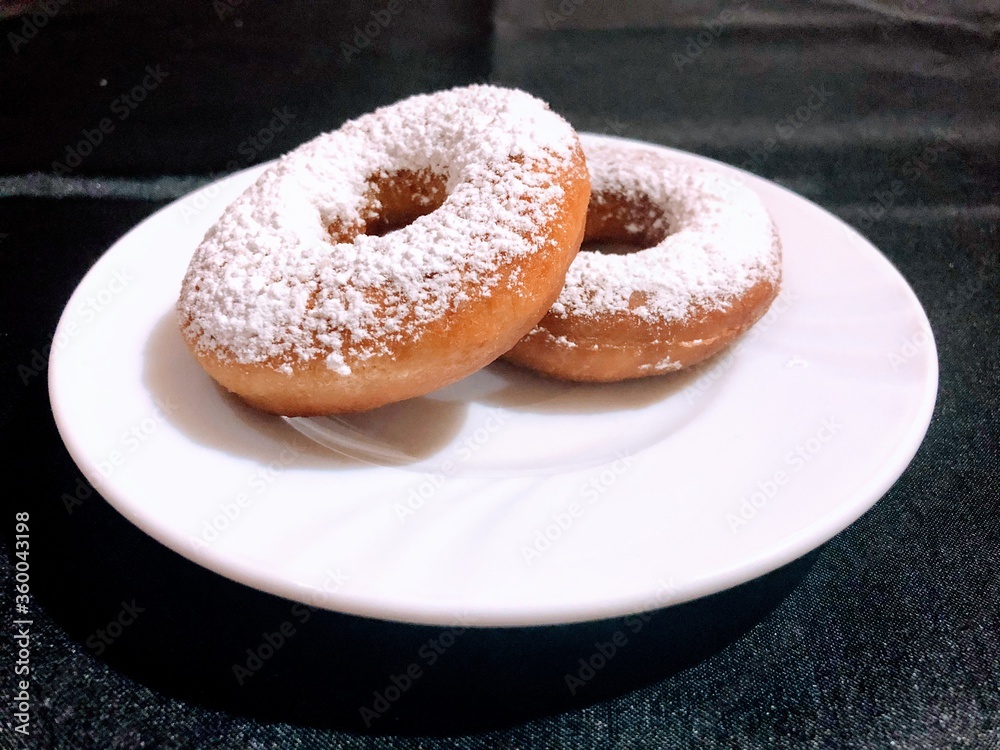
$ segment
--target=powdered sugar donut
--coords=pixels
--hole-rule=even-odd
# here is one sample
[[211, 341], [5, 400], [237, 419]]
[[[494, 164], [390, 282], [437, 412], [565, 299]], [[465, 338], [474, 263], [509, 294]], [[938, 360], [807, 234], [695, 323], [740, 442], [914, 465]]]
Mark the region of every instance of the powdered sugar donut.
[[589, 136], [581, 136], [593, 184], [584, 240], [627, 244], [632, 252], [619, 255], [583, 249], [570, 267], [562, 293], [543, 320], [504, 357], [510, 361], [555, 377], [580, 381], [612, 381], [673, 371], [699, 362], [727, 346], [764, 314], [779, 291], [781, 272], [780, 241], [772, 221], [756, 193], [719, 173], [688, 165], [664, 150]]
[[473, 86], [413, 97], [365, 115], [311, 141], [283, 157], [227, 209], [197, 249], [184, 278], [178, 306], [180, 328], [189, 347], [214, 380], [252, 404], [272, 413], [303, 416], [362, 410], [426, 393], [463, 377], [498, 357], [534, 326], [556, 298], [583, 235], [590, 184], [580, 144], [570, 125], [537, 99], [519, 91], [489, 86]]

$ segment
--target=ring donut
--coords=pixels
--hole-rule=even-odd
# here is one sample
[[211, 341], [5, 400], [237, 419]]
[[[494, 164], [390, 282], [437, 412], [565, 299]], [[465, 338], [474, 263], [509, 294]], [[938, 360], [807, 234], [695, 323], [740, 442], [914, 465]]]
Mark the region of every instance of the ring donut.
[[178, 309], [181, 332], [201, 365], [225, 388], [265, 411], [294, 417], [363, 410], [426, 393], [468, 375], [498, 357], [533, 327], [555, 300], [583, 236], [590, 185], [583, 153], [574, 130], [543, 102], [520, 91], [488, 86], [472, 86], [410, 98], [363, 116], [309, 142], [283, 157], [225, 211], [198, 247], [182, 283]]
[[690, 366], [723, 349], [764, 314], [779, 291], [781, 273], [781, 245], [773, 222], [755, 192], [718, 173], [689, 165], [663, 150], [591, 136], [581, 136], [591, 176], [592, 191], [584, 242], [617, 243], [609, 253], [583, 248], [571, 266], [562, 293], [541, 322], [506, 355], [504, 359], [553, 377], [577, 381], [612, 381], [654, 375]]

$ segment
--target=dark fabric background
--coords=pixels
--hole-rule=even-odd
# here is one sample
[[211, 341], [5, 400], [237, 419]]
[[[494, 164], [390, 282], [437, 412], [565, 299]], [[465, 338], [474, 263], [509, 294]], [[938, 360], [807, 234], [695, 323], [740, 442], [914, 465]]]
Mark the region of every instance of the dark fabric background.
[[[4, 489], [0, 748], [910, 748], [1000, 748], [1000, 447], [998, 439], [1000, 172], [998, 14], [990, 4], [941, 2], [768, 4], [701, 2], [679, 9], [656, 3], [506, 0], [495, 7], [456, 0], [400, 0], [400, 10], [356, 55], [343, 49], [386, 3], [95, 1], [51, 6], [0, 5], [0, 353], [2, 448], [8, 479]], [[644, 619], [642, 632], [585, 688], [571, 696], [562, 678], [625, 624], [619, 620], [564, 627], [470, 631], [382, 717], [366, 728], [357, 712], [440, 631], [318, 612], [245, 686], [236, 685], [231, 667], [290, 615], [290, 603], [228, 582], [166, 551], [118, 516], [80, 480], [51, 423], [45, 384], [46, 349], [63, 305], [86, 270], [116, 238], [157, 208], [225, 170], [273, 157], [347, 118], [410, 93], [483, 80], [521, 87], [545, 98], [579, 128], [657, 141], [740, 165], [792, 188], [860, 228], [906, 276], [929, 314], [942, 364], [939, 397], [927, 438], [910, 467], [873, 510], [814, 554], [755, 583]], [[26, 741], [11, 733], [13, 513], [32, 514], [32, 733]], [[51, 166], [113, 110], [113, 103], [158, 64], [169, 74], [69, 174], [55, 175]], [[103, 649], [93, 636], [131, 602], [143, 611], [118, 640]], [[785, 127], [814, 89], [825, 92], [824, 104], [796, 127]], [[259, 136], [277, 110], [293, 115], [265, 144]], [[24, 45], [10, 40], [34, 17], [45, 18]], [[67, 514], [61, 495], [78, 493], [83, 502]]]

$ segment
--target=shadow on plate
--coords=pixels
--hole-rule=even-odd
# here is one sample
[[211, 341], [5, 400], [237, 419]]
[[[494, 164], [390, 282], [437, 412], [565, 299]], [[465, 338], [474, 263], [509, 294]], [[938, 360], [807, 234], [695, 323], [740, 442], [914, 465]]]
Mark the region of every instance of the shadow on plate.
[[214, 383], [190, 355], [176, 327], [173, 314], [169, 312], [155, 327], [146, 346], [143, 382], [158, 403], [171, 405], [165, 416], [190, 439], [206, 447], [268, 463], [290, 442], [297, 448], [305, 466], [317, 468], [356, 468], [362, 466], [402, 466], [422, 462], [453, 444], [466, 428], [472, 404], [514, 412], [581, 416], [580, 430], [588, 430], [587, 416], [638, 410], [674, 396], [694, 383], [713, 362], [683, 372], [610, 384], [574, 383], [549, 379], [499, 361], [468, 377], [428, 395], [388, 405], [364, 413], [312, 418], [282, 418], [256, 411]]
[[44, 457], [50, 467], [30, 496], [32, 527], [45, 532], [32, 537], [32, 590], [39, 605], [84, 648], [62, 659], [97, 659], [94, 636], [133, 602], [141, 611], [99, 655], [120, 674], [149, 687], [171, 698], [260, 719], [381, 734], [455, 734], [508, 726], [608, 699], [663, 679], [718, 652], [767, 616], [793, 589], [810, 569], [815, 553], [753, 582], [700, 600], [643, 615], [571, 625], [524, 628], [457, 629], [399, 624], [316, 610], [239, 585], [187, 561], [145, 535], [94, 494], [67, 509], [59, 497], [76, 492], [79, 475], [51, 423], [39, 422], [38, 415], [47, 405], [41, 390], [14, 405], [4, 449]]
[[[168, 420], [193, 441], [210, 448], [256, 460], [264, 464], [270, 463], [285, 445], [292, 443], [303, 457], [300, 465], [311, 468], [352, 468], [368, 464], [393, 465], [409, 463], [428, 457], [453, 440], [464, 424], [467, 406], [460, 402], [428, 402], [423, 399], [413, 399], [360, 415], [346, 415], [334, 418], [345, 424], [345, 442], [340, 451], [316, 441], [303, 439], [303, 432], [284, 418], [266, 414], [250, 407], [212, 381], [189, 352], [177, 328], [173, 314], [169, 313], [160, 320], [151, 334], [144, 353], [143, 382], [158, 403], [170, 405], [164, 411]], [[367, 433], [370, 452], [352, 450], [351, 431], [357, 443]], [[377, 455], [380, 441], [384, 446], [381, 457]], [[311, 420], [293, 420], [306, 423]]]
[[610, 383], [579, 383], [552, 379], [497, 359], [478, 378], [479, 373], [433, 394], [434, 398], [448, 398], [453, 390], [457, 390], [465, 400], [512, 410], [547, 414], [582, 415], [637, 409], [656, 403], [677, 394], [697, 380], [701, 373], [701, 368], [693, 368], [676, 373]]

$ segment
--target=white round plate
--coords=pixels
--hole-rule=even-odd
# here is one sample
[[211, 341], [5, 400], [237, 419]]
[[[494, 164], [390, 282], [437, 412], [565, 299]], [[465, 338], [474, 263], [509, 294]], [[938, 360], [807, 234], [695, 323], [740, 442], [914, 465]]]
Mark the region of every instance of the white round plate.
[[226, 577], [309, 605], [374, 617], [429, 624], [531, 625], [589, 620], [642, 611], [701, 597], [762, 575], [816, 548], [853, 522], [886, 492], [912, 459], [928, 427], [937, 390], [937, 355], [927, 318], [907, 282], [873, 246], [837, 218], [780, 186], [702, 157], [666, 149], [681, 159], [721, 170], [759, 191], [777, 223], [784, 246], [784, 289], [768, 314], [735, 347], [692, 371], [615, 385], [559, 384], [498, 364], [434, 394], [347, 419], [286, 420], [255, 412], [216, 387], [188, 353], [176, 328], [173, 310], [183, 274], [197, 243], [226, 206], [262, 172], [264, 165], [222, 179], [157, 212], [118, 241], [86, 275], [67, 305], [57, 330], [50, 362], [50, 397], [57, 425], [73, 459], [104, 497], [137, 526], [170, 548]]

